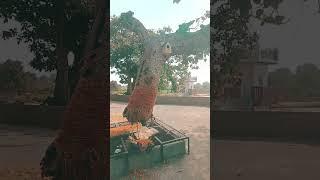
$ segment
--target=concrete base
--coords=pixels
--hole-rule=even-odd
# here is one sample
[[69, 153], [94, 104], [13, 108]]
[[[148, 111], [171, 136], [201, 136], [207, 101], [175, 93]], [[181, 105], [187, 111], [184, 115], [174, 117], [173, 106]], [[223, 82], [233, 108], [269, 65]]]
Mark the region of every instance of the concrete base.
[[186, 145], [186, 141], [184, 140], [180, 140], [178, 141], [169, 143], [162, 145], [164, 146], [158, 145], [154, 146], [150, 151], [146, 152], [132, 152], [126, 155], [120, 155], [116, 157], [112, 157], [110, 160], [110, 169], [111, 179], [115, 179], [126, 175], [131, 171], [139, 169], [145, 169], [150, 168], [166, 160], [179, 156], [183, 155], [187, 153]]

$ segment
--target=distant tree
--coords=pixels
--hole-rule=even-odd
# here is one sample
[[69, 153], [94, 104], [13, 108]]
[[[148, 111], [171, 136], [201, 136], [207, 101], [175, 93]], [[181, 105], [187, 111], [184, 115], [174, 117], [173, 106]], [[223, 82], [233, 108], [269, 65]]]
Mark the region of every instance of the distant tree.
[[289, 96], [303, 97], [310, 96], [320, 96], [320, 79], [318, 78], [320, 75], [320, 71], [316, 65], [308, 63], [305, 64], [299, 65], [296, 68], [296, 69], [295, 73], [291, 72], [291, 70], [287, 68], [280, 68], [274, 71], [269, 73], [269, 85], [273, 88], [280, 90], [283, 90], [282, 95]]
[[135, 80], [137, 76], [138, 70], [138, 63], [140, 58], [142, 54], [143, 46], [141, 40], [135, 33], [128, 29], [123, 27], [123, 26], [119, 21], [119, 17], [114, 16], [111, 17], [110, 30], [110, 41], [111, 45], [110, 54], [110, 62], [111, 68], [115, 68], [116, 70], [114, 73], [118, 74], [120, 78], [120, 83], [127, 84], [127, 94], [131, 94], [134, 87]]
[[305, 96], [320, 96], [320, 72], [317, 66], [313, 64], [306, 63], [306, 64], [301, 65], [297, 66], [296, 71], [295, 77], [296, 83], [298, 87], [300, 95]]
[[209, 93], [210, 91], [210, 82], [206, 82], [208, 81], [202, 83], [202, 89], [204, 93]]
[[289, 68], [280, 68], [274, 71], [269, 73], [269, 78], [268, 80], [269, 86], [277, 88], [293, 88], [294, 75]]
[[118, 81], [110, 81], [110, 92], [113, 92], [118, 90], [122, 87], [116, 82]]
[[210, 83], [208, 82], [204, 82], [201, 84], [202, 83], [197, 83], [194, 85], [194, 89], [196, 92], [197, 93], [210, 93]]
[[[12, 0], [8, 1], [0, 1], [0, 17], [4, 23], [17, 22], [19, 25], [15, 27], [10, 27], [2, 32], [2, 39], [8, 39], [14, 37], [18, 40], [18, 45], [22, 42], [27, 44], [29, 49], [34, 55], [30, 65], [34, 68], [40, 71], [51, 71], [56, 70], [57, 72], [55, 83], [55, 90], [54, 95], [58, 104], [65, 104], [68, 98], [69, 87], [68, 83], [71, 82], [71, 91], [75, 86], [81, 66], [81, 59], [84, 49], [88, 32], [92, 26], [93, 15], [88, 10], [87, 4], [82, 1], [64, 0], [48, 0], [44, 1], [28, 0], [21, 1], [17, 0]], [[73, 52], [75, 59], [74, 65], [71, 69], [68, 66], [67, 56], [68, 52]]]
[[44, 75], [43, 75], [38, 78], [37, 79], [36, 84], [36, 88], [39, 90], [49, 90], [51, 87], [51, 81], [48, 76]]
[[20, 90], [23, 88], [24, 82], [24, 78], [23, 80], [24, 73], [23, 66], [21, 62], [22, 61], [16, 61], [8, 59], [8, 60], [1, 64], [0, 65], [0, 88], [3, 90]]
[[28, 72], [24, 72], [23, 76], [24, 88], [25, 91], [31, 91], [35, 88], [36, 82], [38, 79], [34, 73]]
[[194, 89], [196, 92], [197, 93], [201, 93], [202, 89], [202, 87], [201, 83], [197, 83], [195, 84], [194, 85]]

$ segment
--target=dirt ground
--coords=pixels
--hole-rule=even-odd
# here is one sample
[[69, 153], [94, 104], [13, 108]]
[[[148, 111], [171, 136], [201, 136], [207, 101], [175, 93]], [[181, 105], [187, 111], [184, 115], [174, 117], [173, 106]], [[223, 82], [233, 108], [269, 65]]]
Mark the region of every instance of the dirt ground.
[[[154, 115], [158, 117], [165, 122], [182, 131], [190, 137], [190, 154], [162, 165], [146, 170], [140, 170], [137, 172], [132, 172], [129, 177], [125, 177], [122, 179], [147, 180], [151, 179], [160, 180], [210, 180], [210, 160], [209, 156], [210, 152], [209, 133], [210, 123], [209, 118], [209, 108], [203, 107], [179, 106], [174, 106], [160, 105], [155, 107], [154, 111]], [[15, 127], [4, 125], [0, 125], [0, 180], [40, 180], [39, 171], [39, 162], [48, 145], [53, 139], [55, 132], [50, 130], [37, 128]], [[126, 104], [112, 102], [110, 108], [112, 112], [122, 112]]]
[[46, 129], [21, 127], [16, 127], [5, 125], [0, 125], [0, 180], [41, 180], [39, 168], [40, 168], [39, 164], [42, 156], [44, 153], [48, 144], [50, 143], [54, 136], [55, 132]]
[[320, 179], [319, 166], [320, 168], [320, 144], [300, 144], [280, 142], [279, 143], [273, 142], [251, 141], [218, 140], [216, 140], [211, 145], [213, 152], [213, 163], [211, 167], [212, 169], [214, 180], [299, 180], [303, 179], [310, 180], [315, 180]]
[[[310, 180], [316, 180], [320, 179], [320, 174], [318, 170], [320, 166], [320, 143], [311, 144], [303, 143], [296, 143], [269, 141], [256, 141], [252, 140], [248, 141], [230, 140], [214, 140], [211, 146], [213, 152], [211, 168], [214, 180], [299, 180], [303, 179]], [[167, 123], [184, 132], [191, 137], [191, 154], [159, 166], [146, 170], [142, 170], [131, 174], [131, 177], [123, 177], [124, 180], [134, 179], [138, 180], [142, 179], [169, 180], [173, 179], [180, 180], [209, 180], [210, 174], [209, 123], [209, 108], [185, 106], [177, 106], [157, 105], [154, 110], [155, 115]], [[0, 180], [42, 180], [39, 176], [39, 162], [47, 146], [53, 139], [55, 132], [50, 130], [37, 128], [16, 127], [5, 125], [0, 125]], [[112, 112], [121, 112], [126, 104], [113, 102], [110, 107]], [[141, 178], [132, 178], [138, 173]]]

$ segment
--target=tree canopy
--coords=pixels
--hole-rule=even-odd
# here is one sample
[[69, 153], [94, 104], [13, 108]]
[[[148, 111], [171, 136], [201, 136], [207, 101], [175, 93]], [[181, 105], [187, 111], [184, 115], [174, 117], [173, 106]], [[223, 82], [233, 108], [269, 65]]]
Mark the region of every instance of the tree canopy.
[[268, 23], [279, 25], [287, 22], [288, 20], [278, 12], [278, 8], [282, 0], [215, 0], [211, 2], [211, 13], [210, 17], [211, 21], [211, 52], [212, 64], [218, 64], [221, 68], [211, 68], [213, 76], [212, 83], [213, 91], [212, 95], [216, 97], [219, 93], [218, 90], [227, 82], [233, 81], [235, 73], [237, 75], [237, 69], [236, 67], [239, 60], [239, 54], [243, 49], [249, 51], [255, 48], [258, 38], [258, 34], [248, 27], [253, 20], [259, 20], [261, 25]]
[[306, 64], [298, 65], [294, 73], [290, 69], [286, 68], [281, 68], [276, 70], [272, 72], [270, 72], [269, 79], [269, 85], [273, 88], [281, 90], [279, 91], [284, 91], [285, 95], [287, 96], [304, 97], [308, 96], [310, 97], [315, 96], [319, 96], [320, 94], [320, 79], [319, 81], [320, 70], [316, 65], [308, 63], [304, 63]]
[[4, 90], [17, 90], [23, 87], [23, 77], [24, 73], [22, 63], [19, 61], [15, 61], [8, 59], [8, 60], [1, 64], [0, 67], [0, 88]]
[[129, 30], [122, 27], [121, 23], [118, 22], [119, 17], [114, 16], [111, 17], [110, 32], [110, 42], [111, 46], [110, 53], [110, 66], [116, 69], [116, 73], [120, 76], [120, 83], [128, 85], [127, 93], [130, 94], [132, 90], [133, 82], [131, 82], [131, 79], [135, 79], [137, 75], [138, 71], [138, 65], [139, 59], [142, 55], [143, 45], [141, 41], [136, 34]]
[[[97, 13], [89, 7], [95, 4], [87, 4], [91, 1], [63, 0], [56, 1], [52, 0], [41, 1], [31, 0], [26, 0], [20, 1], [15, 0], [11, 1], [0, 1], [0, 18], [5, 23], [18, 22], [18, 26], [7, 29], [2, 32], [2, 39], [17, 38], [17, 44], [22, 42], [27, 44], [29, 49], [35, 56], [31, 60], [31, 66], [37, 70], [42, 71], [50, 71], [57, 70], [54, 95], [58, 102], [62, 105], [66, 103], [69, 95], [69, 85], [72, 93], [79, 77], [79, 71], [82, 65], [81, 58], [88, 49], [88, 43], [91, 47], [92, 42], [87, 43], [89, 30], [98, 29], [94, 25], [95, 17]], [[73, 65], [69, 67], [67, 59], [67, 55], [71, 51], [74, 55], [74, 60]], [[94, 37], [91, 41], [95, 41]]]
[[[51, 71], [56, 69], [57, 56], [55, 52], [57, 44], [57, 33], [56, 29], [57, 17], [56, 12], [58, 9], [56, 1], [50, 0], [45, 1], [27, 0], [20, 1], [16, 0], [10, 1], [2, 1], [0, 4], [0, 16], [5, 24], [14, 21], [19, 23], [19, 27], [12, 27], [2, 32], [2, 38], [6, 39], [14, 37], [18, 39], [17, 43], [27, 43], [29, 50], [35, 55], [31, 62], [31, 66], [36, 69], [42, 71]], [[65, 24], [63, 42], [67, 52], [73, 52], [75, 55], [75, 59], [78, 60], [83, 47], [84, 40], [87, 35], [90, 25], [90, 19], [93, 18], [88, 11], [85, 5], [84, 5], [79, 8], [71, 1], [67, 1], [65, 10], [64, 11], [65, 16], [64, 21]]]
[[[209, 37], [209, 25], [204, 25], [203, 23], [209, 16], [209, 12], [198, 18], [192, 21], [181, 24], [174, 33], [170, 27], [164, 27], [156, 31], [150, 30], [146, 30], [141, 22], [133, 17], [133, 12], [122, 13], [119, 17], [111, 17], [111, 29], [110, 33], [111, 37], [111, 67], [115, 67], [121, 79], [121, 83], [130, 81], [131, 78], [136, 78], [139, 64], [143, 52], [145, 36], [149, 36], [152, 38], [156, 39], [160, 42], [169, 42], [173, 49], [173, 57], [168, 60], [164, 65], [160, 80], [159, 89], [167, 89], [169, 82], [172, 86], [172, 90], [177, 91], [179, 82], [188, 75], [188, 67], [195, 68], [198, 61], [205, 58], [206, 55], [209, 55], [210, 44]], [[193, 25], [200, 30], [193, 32], [191, 27]]]
[[44, 88], [49, 88], [50, 80], [48, 77], [44, 76], [38, 77], [33, 73], [24, 71], [24, 69], [21, 61], [8, 59], [3, 63], [0, 64], [0, 90], [17, 91], [31, 91], [35, 89]]

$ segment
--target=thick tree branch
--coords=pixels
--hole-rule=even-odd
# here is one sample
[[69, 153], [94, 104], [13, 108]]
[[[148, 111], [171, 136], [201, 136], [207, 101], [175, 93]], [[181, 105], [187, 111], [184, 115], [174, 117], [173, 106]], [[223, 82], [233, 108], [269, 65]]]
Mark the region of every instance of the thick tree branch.
[[141, 22], [137, 19], [133, 17], [133, 12], [129, 11], [130, 12], [122, 13], [120, 16], [119, 21], [123, 22], [124, 27], [125, 27], [138, 35], [139, 37], [140, 38], [145, 41], [147, 38], [148, 40], [149, 35], [148, 31]]
[[168, 42], [171, 44], [172, 48], [172, 55], [193, 55], [197, 54], [202, 51], [202, 52], [206, 51], [209, 52], [210, 46], [210, 25], [206, 25], [199, 30], [195, 32], [177, 33], [166, 34], [164, 38], [164, 41]]
[[106, 14], [105, 15], [106, 9], [105, 0], [97, 0], [96, 5], [97, 10], [97, 14], [93, 25], [92, 29], [89, 34], [88, 37], [84, 52], [85, 56], [89, 53], [89, 51], [93, 49], [94, 48], [100, 33], [102, 33], [102, 27], [104, 27], [105, 20]]
[[140, 39], [144, 40], [144, 46], [146, 43], [150, 43], [150, 39], [157, 40], [161, 43], [167, 42], [171, 45], [172, 49], [172, 55], [192, 55], [199, 54], [199, 52], [204, 51], [209, 52], [210, 42], [210, 25], [205, 25], [199, 30], [195, 32], [187, 32], [183, 33], [179, 32], [162, 35], [155, 35], [151, 37], [148, 31], [140, 21], [133, 16], [133, 12], [121, 13], [119, 20], [124, 26], [127, 29], [137, 34]]

